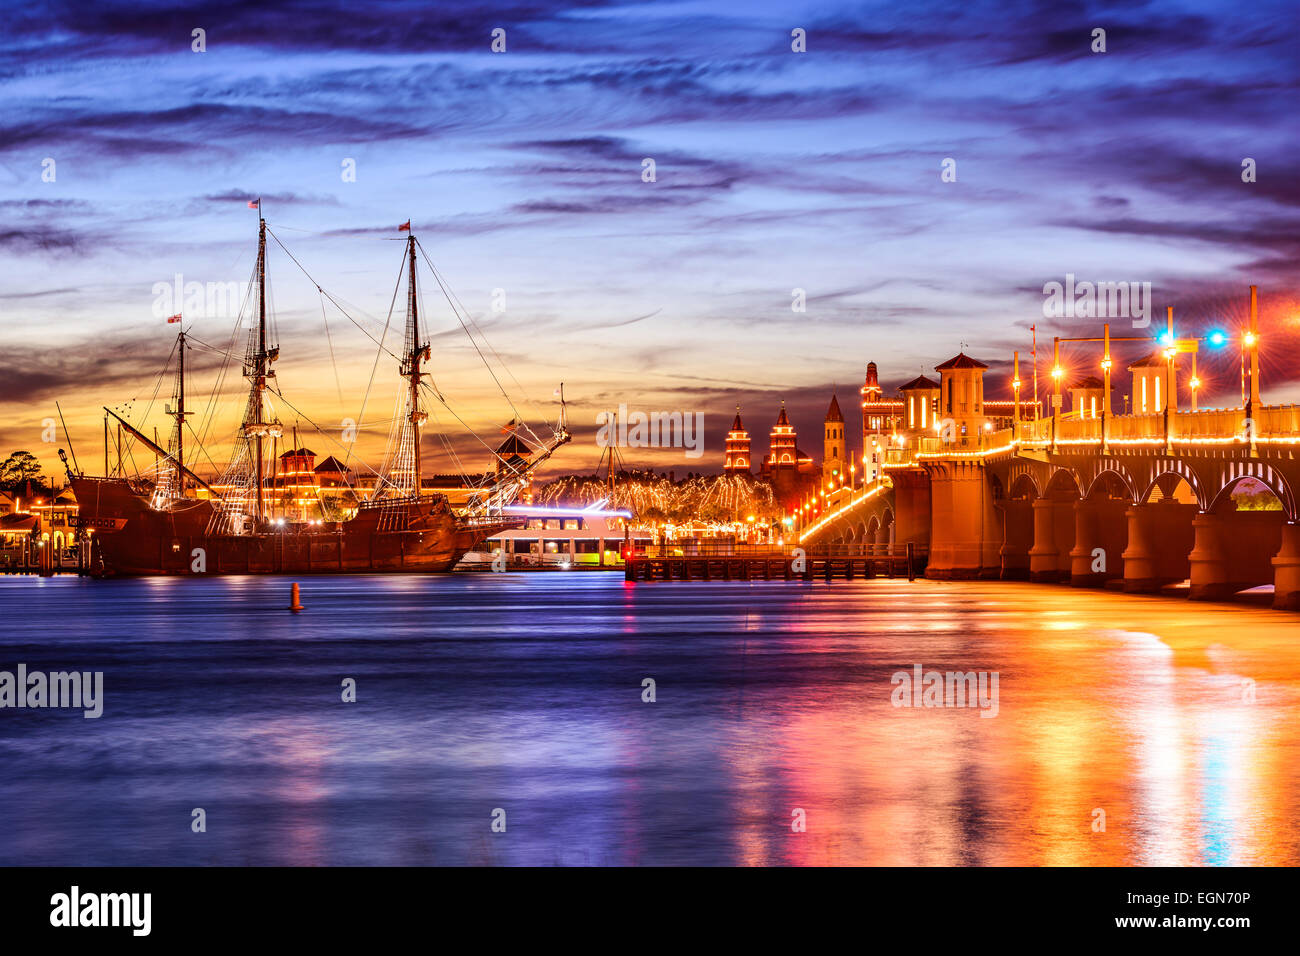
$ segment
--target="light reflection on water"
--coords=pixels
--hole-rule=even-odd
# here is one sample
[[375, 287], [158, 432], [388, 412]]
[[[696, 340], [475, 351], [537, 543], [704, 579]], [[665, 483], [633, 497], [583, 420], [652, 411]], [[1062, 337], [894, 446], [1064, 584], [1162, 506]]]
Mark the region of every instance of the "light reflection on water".
[[[1300, 665], [1295, 616], [1255, 609], [997, 582], [749, 582], [627, 585], [618, 575], [576, 573], [302, 579], [304, 614], [289, 615], [286, 578], [94, 582], [72, 578], [0, 580], [0, 600], [10, 621], [31, 622], [0, 637], [0, 669], [104, 670], [105, 717], [86, 721], [76, 712], [0, 709], [0, 864], [976, 864], [1300, 864], [1295, 771], [1300, 755]], [[891, 707], [891, 673], [924, 669], [999, 672], [999, 712]], [[339, 702], [343, 677], [357, 680], [358, 703]], [[207, 833], [190, 832], [194, 807], [207, 811]], [[490, 832], [492, 810], [506, 809], [507, 833]], [[641, 702], [643, 677], [656, 679], [656, 703]], [[793, 809], [806, 811], [807, 833], [791, 832]], [[1105, 811], [1106, 832], [1093, 832], [1094, 810]], [[1242, 679], [1254, 679], [1255, 703], [1246, 702]]]

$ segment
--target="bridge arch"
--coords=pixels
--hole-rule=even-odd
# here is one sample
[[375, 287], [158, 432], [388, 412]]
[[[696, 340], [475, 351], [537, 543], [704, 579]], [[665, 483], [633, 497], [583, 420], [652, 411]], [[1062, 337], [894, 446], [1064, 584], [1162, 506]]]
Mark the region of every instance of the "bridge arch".
[[1288, 522], [1297, 522], [1296, 499], [1293, 490], [1284, 475], [1264, 462], [1241, 462], [1232, 464], [1220, 487], [1203, 511], [1214, 512], [1240, 483], [1249, 479], [1263, 484], [1281, 503], [1285, 517]]
[[1085, 487], [1084, 499], [1092, 498], [1103, 482], [1117, 481], [1122, 485], [1130, 503], [1138, 503], [1137, 482], [1127, 468], [1120, 462], [1114, 459], [1103, 459], [1091, 470], [1082, 483]]
[[1201, 480], [1193, 469], [1185, 461], [1164, 459], [1158, 464], [1153, 473], [1150, 481], [1143, 492], [1134, 502], [1140, 504], [1148, 501], [1152, 492], [1167, 475], [1185, 480], [1193, 492], [1199, 510], [1207, 511], [1208, 503]]
[[1083, 498], [1083, 483], [1078, 475], [1071, 468], [1057, 467], [1052, 472], [1044, 490], [1043, 497], [1051, 497], [1055, 491], [1071, 496]]
[[1041, 497], [1041, 489], [1039, 483], [1035, 478], [1033, 474], [1027, 471], [1022, 471], [1013, 478], [1010, 483], [1010, 491], [1008, 497], [1012, 499], [1033, 499]]

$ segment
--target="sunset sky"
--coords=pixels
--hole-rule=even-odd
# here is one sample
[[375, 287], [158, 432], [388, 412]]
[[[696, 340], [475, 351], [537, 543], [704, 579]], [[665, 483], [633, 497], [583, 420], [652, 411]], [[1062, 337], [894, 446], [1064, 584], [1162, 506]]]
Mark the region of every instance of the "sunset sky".
[[[26, 447], [57, 474], [56, 444], [41, 443], [42, 422], [60, 401], [84, 468], [102, 462], [100, 405], [148, 406], [177, 329], [155, 314], [155, 283], [247, 281], [255, 258], [257, 215], [245, 204], [260, 195], [270, 227], [308, 271], [375, 336], [382, 329], [402, 259], [396, 226], [406, 219], [506, 367], [495, 372], [533, 428], [556, 413], [552, 390], [564, 381], [575, 439], [551, 473], [591, 469], [597, 413], [611, 407], [705, 412], [708, 454], [694, 461], [677, 452], [627, 455], [631, 463], [714, 471], [737, 402], [760, 452], [784, 398], [809, 453], [820, 455], [820, 422], [834, 385], [850, 419], [868, 360], [892, 388], [963, 350], [990, 364], [988, 395], [1004, 395], [1013, 348], [1027, 360], [1033, 322], [1050, 361], [1051, 337], [1094, 334], [1098, 321], [1042, 318], [1043, 283], [1066, 278], [1152, 283], [1157, 320], [1142, 333], [1116, 324], [1115, 335], [1155, 333], [1172, 304], [1181, 335], [1240, 326], [1251, 282], [1260, 286], [1265, 401], [1300, 401], [1300, 63], [1295, 2], [1070, 4], [755, 2], [511, 4], [289, 2], [25, 4], [4, 1], [0, 65], [0, 455]], [[319, 454], [339, 454], [339, 423], [359, 416], [377, 351], [368, 337], [330, 305], [274, 241], [269, 258], [284, 393], [327, 437], [282, 405], [279, 414]], [[487, 455], [452, 412], [495, 446], [513, 412], [425, 272], [434, 379], [453, 410], [430, 409], [467, 461], [486, 467]], [[378, 465], [398, 383], [393, 361], [380, 360], [356, 452]], [[1203, 406], [1238, 404], [1237, 351], [1202, 359]], [[206, 448], [222, 464], [242, 408], [237, 364]], [[196, 338], [225, 348], [237, 321], [235, 314], [186, 316]], [[221, 359], [195, 353], [191, 404], [206, 406]], [[169, 378], [144, 425], [165, 433]], [[1079, 375], [1095, 372], [1097, 357], [1078, 349], [1066, 363]], [[431, 433], [426, 447], [438, 472], [453, 469]], [[1105, 28], [1107, 53], [1090, 52], [1092, 29]], [[956, 159], [957, 182], [940, 181], [944, 159]], [[790, 50], [795, 28], [807, 31], [807, 53]], [[807, 312], [792, 312], [792, 290], [806, 289]], [[490, 52], [495, 28], [505, 29], [506, 53]], [[1242, 183], [1245, 157], [1257, 162], [1257, 182]], [[206, 30], [206, 52], [191, 51], [194, 29]], [[657, 182], [642, 181], [644, 159], [654, 159]], [[492, 312], [494, 289], [504, 290], [505, 311]], [[400, 308], [388, 346], [400, 350]]]

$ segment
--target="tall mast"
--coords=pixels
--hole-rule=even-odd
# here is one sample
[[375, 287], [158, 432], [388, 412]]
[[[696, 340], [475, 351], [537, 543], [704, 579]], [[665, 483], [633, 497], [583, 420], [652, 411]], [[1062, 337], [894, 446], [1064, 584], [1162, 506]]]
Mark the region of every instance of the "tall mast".
[[176, 496], [184, 497], [184, 470], [183, 431], [186, 414], [185, 407], [185, 334], [182, 328], [178, 336], [178, 368], [177, 391], [177, 407], [173, 413], [176, 423], [175, 467], [176, 477]]
[[412, 461], [413, 479], [413, 495], [418, 498], [422, 490], [421, 435], [420, 429], [426, 415], [420, 409], [419, 385], [422, 378], [421, 361], [430, 357], [430, 345], [421, 343], [418, 316], [418, 302], [416, 278], [416, 247], [415, 238], [412, 234], [408, 239], [408, 317], [401, 373], [409, 382], [410, 423], [412, 431], [413, 453]]
[[254, 511], [255, 526], [267, 518], [263, 483], [264, 473], [264, 441], [267, 434], [279, 435], [278, 420], [266, 420], [264, 393], [268, 387], [267, 380], [275, 374], [268, 365], [278, 358], [278, 347], [268, 345], [266, 315], [266, 222], [259, 214], [259, 237], [256, 273], [258, 290], [258, 324], [251, 337], [245, 363], [245, 375], [250, 381], [249, 406], [245, 413], [244, 432], [246, 438], [256, 438], [253, 449], [256, 494], [252, 502]]
[[[254, 423], [261, 427], [263, 415], [262, 391], [265, 387], [266, 359], [265, 308], [265, 221], [259, 210], [259, 241], [257, 267], [259, 300], [258, 313], [258, 343], [257, 347], [254, 386]], [[259, 428], [257, 435], [256, 462], [256, 495], [255, 520], [260, 523], [264, 516], [263, 485], [263, 455], [264, 431]]]

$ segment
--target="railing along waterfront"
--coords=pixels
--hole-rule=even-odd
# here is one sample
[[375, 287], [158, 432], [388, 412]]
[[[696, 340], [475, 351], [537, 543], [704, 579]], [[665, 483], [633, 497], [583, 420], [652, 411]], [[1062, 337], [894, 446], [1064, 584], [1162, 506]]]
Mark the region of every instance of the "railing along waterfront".
[[928, 558], [928, 549], [911, 544], [899, 545], [832, 544], [805, 548], [789, 545], [762, 546], [748, 545], [739, 551], [732, 547], [720, 547], [714, 552], [681, 554], [669, 543], [631, 550], [624, 567], [626, 581], [693, 581], [775, 579], [811, 581], [815, 578], [853, 580], [858, 577], [869, 579], [881, 576], [914, 578], [923, 572]]
[[[905, 544], [818, 544], [806, 547], [793, 544], [728, 544], [709, 545], [703, 543], [697, 548], [688, 550], [671, 542], [666, 542], [628, 549], [628, 558], [634, 560], [652, 560], [678, 558], [753, 558], [790, 559], [798, 557], [828, 558], [871, 557], [906, 557], [907, 549]], [[928, 549], [922, 545], [913, 545], [913, 555], [927, 557]]]

